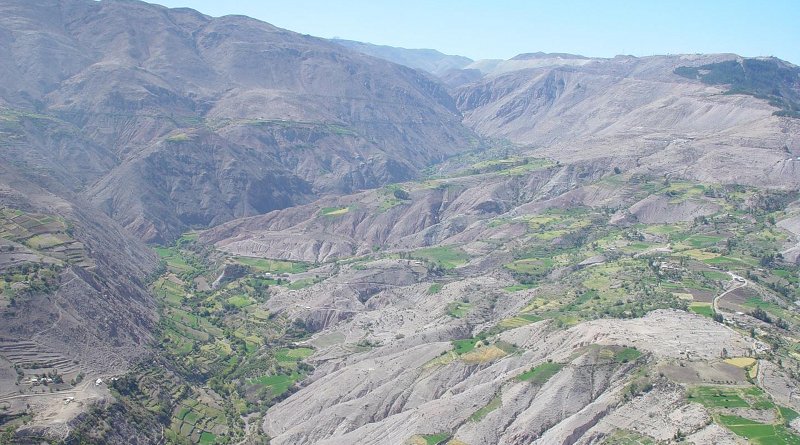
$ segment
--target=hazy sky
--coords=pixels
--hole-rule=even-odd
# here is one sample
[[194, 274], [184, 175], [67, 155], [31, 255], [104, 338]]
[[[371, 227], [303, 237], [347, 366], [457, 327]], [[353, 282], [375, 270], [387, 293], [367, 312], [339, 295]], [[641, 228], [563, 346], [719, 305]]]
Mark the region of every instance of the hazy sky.
[[457, 54], [474, 58], [508, 58], [523, 52], [565, 52], [608, 57], [620, 54], [644, 55], [678, 53], [734, 52], [746, 56], [776, 56], [800, 65], [800, 0], [644, 0], [582, 1], [560, 0], [534, 1], [512, 0], [405, 0], [401, 1], [361, 0], [241, 0], [231, 1], [209, 0], [155, 0], [169, 7], [188, 6], [209, 15], [244, 14], [298, 32], [327, 38], [334, 37], [409, 48], [433, 48], [449, 54]]

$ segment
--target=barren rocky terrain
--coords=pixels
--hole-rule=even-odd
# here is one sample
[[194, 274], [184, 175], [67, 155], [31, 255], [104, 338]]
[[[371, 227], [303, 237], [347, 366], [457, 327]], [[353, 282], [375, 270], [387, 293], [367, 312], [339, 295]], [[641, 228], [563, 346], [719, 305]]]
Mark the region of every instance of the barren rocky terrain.
[[800, 444], [800, 305], [800, 119], [800, 69], [782, 60], [728, 54], [595, 58], [566, 54], [528, 53], [506, 60], [480, 60], [299, 35], [244, 16], [210, 17], [189, 9], [171, 9], [136, 1], [0, 0], [0, 414], [0, 443], [223, 444]]

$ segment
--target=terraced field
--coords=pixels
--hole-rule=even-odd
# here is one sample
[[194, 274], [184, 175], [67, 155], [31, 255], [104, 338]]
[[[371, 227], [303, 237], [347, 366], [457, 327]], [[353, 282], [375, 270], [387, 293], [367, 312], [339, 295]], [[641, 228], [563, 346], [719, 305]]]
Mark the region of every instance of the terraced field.
[[[197, 245], [193, 237], [184, 237], [172, 247], [157, 249], [164, 263], [165, 273], [153, 282], [152, 290], [160, 298], [160, 334], [159, 347], [177, 370], [174, 379], [166, 379], [168, 392], [174, 396], [170, 427], [165, 436], [176, 442], [187, 440], [193, 443], [228, 443], [245, 434], [240, 418], [270, 405], [304, 377], [309, 368], [303, 361], [315, 351], [307, 347], [294, 347], [292, 343], [306, 335], [302, 328], [281, 317], [273, 317], [262, 305], [269, 298], [271, 286], [289, 287], [291, 281], [263, 277], [268, 272], [275, 276], [305, 272], [307, 264], [237, 257], [229, 260], [247, 267], [248, 273], [213, 290], [200, 291], [195, 288], [193, 280], [199, 276], [213, 282], [215, 276], [207, 252]], [[145, 398], [156, 404], [162, 383], [156, 385], [149, 377], [137, 378], [141, 388], [147, 388]], [[200, 381], [180, 391], [181, 374], [195, 381], [200, 374]], [[154, 369], [145, 366], [145, 376], [153, 376]], [[272, 347], [263, 347], [267, 341]]]
[[[689, 390], [689, 398], [711, 409], [715, 422], [729, 429], [736, 434], [747, 439], [752, 443], [761, 445], [776, 444], [800, 444], [800, 435], [785, 426], [799, 415], [793, 410], [775, 405], [763, 390], [754, 386], [748, 387], [699, 387]], [[774, 422], [758, 421], [730, 413], [735, 409], [742, 409], [773, 414]]]
[[[47, 215], [28, 213], [19, 210], [2, 207], [0, 211], [0, 238], [11, 242], [20, 244], [36, 253], [38, 261], [73, 264], [83, 267], [90, 267], [94, 264], [85, 253], [83, 244], [75, 240], [72, 236], [72, 226], [62, 218]], [[22, 258], [26, 258], [23, 250], [16, 261], [12, 258], [16, 255], [2, 254], [3, 250], [0, 250], [0, 268], [19, 263]]]
[[[307, 398], [311, 387], [322, 385], [333, 395], [344, 389], [319, 374], [308, 380], [311, 364], [327, 366], [343, 354], [353, 360], [335, 368], [356, 385], [365, 384], [355, 399], [371, 407], [370, 392], [387, 388], [373, 380], [385, 372], [420, 372], [430, 376], [448, 369], [458, 375], [494, 374], [491, 395], [465, 410], [460, 427], [414, 429], [398, 441], [412, 443], [466, 443], [458, 433], [471, 434], [521, 398], [504, 398], [508, 391], [550, 391], [549, 386], [587, 378], [582, 372], [626, 372], [615, 403], [640, 403], [653, 388], [682, 394], [678, 399], [697, 403], [720, 434], [735, 434], [756, 441], [794, 440], [791, 431], [782, 425], [795, 412], [759, 390], [760, 368], [747, 356], [770, 361], [768, 348], [786, 355], [796, 348], [792, 333], [799, 324], [791, 303], [797, 296], [797, 267], [770, 256], [786, 236], [769, 221], [780, 218], [782, 210], [757, 210], [755, 190], [725, 191], [689, 183], [671, 184], [644, 178], [637, 189], [679, 202], [713, 199], [720, 212], [677, 223], [612, 222], [618, 211], [598, 206], [546, 209], [525, 216], [498, 215], [466, 226], [473, 230], [510, 231], [514, 236], [467, 240], [430, 247], [371, 246], [362, 254], [319, 262], [313, 271], [308, 263], [230, 255], [188, 237], [159, 251], [165, 270], [151, 285], [160, 302], [159, 347], [179, 375], [199, 379], [176, 398], [170, 409], [170, 437], [196, 442], [235, 441], [247, 436], [242, 422], [268, 410], [267, 427], [277, 429], [286, 403], [296, 410], [306, 409], [295, 391]], [[608, 320], [621, 319], [634, 322], [658, 309], [677, 309], [688, 325], [703, 326], [703, 330], [686, 332], [674, 327], [662, 332], [642, 325], [631, 331]], [[665, 436], [618, 425], [602, 431], [604, 443], [659, 443]], [[438, 348], [413, 368], [393, 362], [406, 338], [412, 338], [414, 347]], [[704, 337], [710, 331], [753, 340], [745, 346], [726, 337], [731, 349], [711, 352], [717, 340]], [[722, 302], [740, 308], [741, 315], [724, 304], [715, 312], [712, 300], [740, 284], [739, 276], [747, 277], [747, 295], [730, 292]], [[412, 196], [380, 214], [416, 199], [414, 192], [444, 193], [442, 179], [434, 186], [403, 184]], [[349, 218], [350, 206], [324, 208], [320, 228], [336, 225], [329, 218]], [[547, 361], [548, 338], [560, 336], [573, 349]], [[754, 324], [749, 312], [763, 309], [773, 322]], [[216, 280], [222, 271], [234, 267], [240, 273], [228, 280]], [[376, 191], [375, 207], [383, 206], [386, 191]], [[511, 169], [501, 168], [475, 175], [498, 175]], [[199, 278], [217, 287], [200, 291]], [[659, 312], [666, 319], [678, 317], [674, 311]], [[434, 331], [435, 342], [418, 337]], [[309, 338], [310, 325], [321, 332]], [[328, 420], [304, 426], [313, 430]], [[292, 432], [279, 443], [292, 443]], [[681, 340], [687, 335], [700, 345]], [[776, 326], [779, 318], [789, 327]], [[192, 397], [203, 405], [190, 405]], [[314, 411], [308, 418], [325, 415]]]

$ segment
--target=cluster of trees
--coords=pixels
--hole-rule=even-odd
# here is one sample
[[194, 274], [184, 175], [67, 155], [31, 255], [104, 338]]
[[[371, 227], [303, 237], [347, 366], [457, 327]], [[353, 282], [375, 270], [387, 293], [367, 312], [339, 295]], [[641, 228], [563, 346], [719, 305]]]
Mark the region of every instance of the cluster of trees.
[[[772, 324], [773, 320], [766, 311], [761, 308], [756, 308], [750, 312], [750, 315], [757, 319]], [[789, 329], [789, 325], [787, 321], [781, 318], [776, 319], [774, 322], [775, 326], [782, 329]]]

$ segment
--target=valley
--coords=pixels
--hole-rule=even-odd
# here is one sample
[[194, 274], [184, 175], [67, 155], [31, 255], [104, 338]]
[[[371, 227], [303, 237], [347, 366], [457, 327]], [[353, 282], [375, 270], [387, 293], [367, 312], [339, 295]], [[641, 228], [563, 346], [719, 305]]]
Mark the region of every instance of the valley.
[[778, 58], [714, 54], [597, 58], [561, 53], [524, 53], [507, 60], [485, 60], [298, 34], [245, 16], [211, 17], [184, 7], [172, 9], [137, 1], [0, 0], [0, 363], [0, 444], [388, 444], [455, 445], [800, 444], [800, 122], [797, 118], [800, 68]]
[[[679, 437], [733, 443], [741, 436], [757, 443], [800, 440], [792, 428], [799, 402], [788, 388], [798, 369], [795, 328], [799, 322], [791, 287], [800, 269], [776, 257], [794, 238], [778, 224], [794, 213], [795, 193], [611, 174], [585, 184], [593, 188], [626, 186], [616, 202], [572, 207], [544, 206], [527, 215], [522, 209], [562, 198], [543, 196], [496, 204], [510, 209], [503, 213], [477, 211], [489, 207], [469, 190], [474, 180], [484, 194], [486, 182], [510, 183], [563, 168], [552, 162], [496, 161], [489, 164], [504, 166], [484, 173], [486, 161], [429, 179], [367, 192], [357, 197], [358, 207], [338, 198], [268, 216], [289, 234], [300, 230], [309, 243], [336, 237], [348, 246], [323, 257], [308, 248], [295, 253], [261, 241], [262, 233], [246, 231], [249, 241], [216, 239], [227, 227], [185, 235], [172, 247], [158, 250], [166, 269], [151, 285], [160, 302], [160, 345], [172, 373], [201, 380], [180, 392], [175, 378], [167, 437], [175, 441], [230, 443], [272, 436], [272, 443], [337, 442], [355, 436], [410, 443], [516, 443], [534, 424], [553, 434], [599, 409], [581, 436], [607, 443], [654, 443]], [[390, 223], [398, 232], [376, 241], [350, 232], [360, 221], [414, 214], [413, 205], [440, 206], [439, 221], [409, 229]], [[564, 384], [587, 372], [601, 379], [582, 402], [562, 408], [561, 417], [542, 418], [552, 378]], [[146, 367], [129, 376], [136, 379], [138, 403], [151, 404], [159, 400]], [[473, 216], [432, 242], [419, 234]], [[368, 417], [349, 418], [345, 432], [339, 418], [359, 403]], [[638, 214], [636, 210], [655, 198], [666, 200], [663, 208]], [[687, 204], [707, 211], [678, 217], [670, 210]], [[317, 215], [291, 227], [292, 212]], [[447, 410], [450, 423], [440, 423], [442, 417], [415, 414]], [[662, 411], [662, 396], [671, 400], [672, 414]], [[299, 410], [307, 420], [292, 428], [294, 416]], [[759, 307], [768, 315], [769, 323], [755, 317]], [[630, 418], [637, 412], [650, 412], [651, 419]], [[360, 381], [361, 390], [340, 385]], [[467, 405], [467, 400], [485, 400], [484, 405]]]

